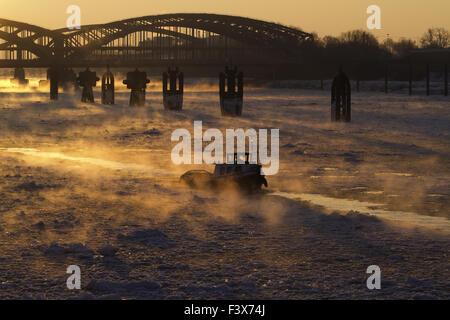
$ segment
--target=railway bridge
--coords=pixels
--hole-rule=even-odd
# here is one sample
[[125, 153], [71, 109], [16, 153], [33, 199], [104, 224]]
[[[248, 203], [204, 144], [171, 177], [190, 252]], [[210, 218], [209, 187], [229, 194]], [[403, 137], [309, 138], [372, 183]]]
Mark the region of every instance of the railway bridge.
[[74, 30], [64, 29], [51, 30], [30, 24], [0, 18], [0, 67], [6, 68], [21, 67], [48, 67], [53, 65], [68, 67], [103, 66], [107, 64], [118, 67], [164, 65], [175, 63], [179, 65], [212, 65], [230, 62], [242, 65], [252, 64], [267, 65], [279, 62], [295, 62], [301, 54], [303, 46], [314, 41], [313, 35], [291, 27], [269, 22], [235, 16], [211, 14], [173, 14], [155, 15], [129, 19], [102, 24], [86, 25]]

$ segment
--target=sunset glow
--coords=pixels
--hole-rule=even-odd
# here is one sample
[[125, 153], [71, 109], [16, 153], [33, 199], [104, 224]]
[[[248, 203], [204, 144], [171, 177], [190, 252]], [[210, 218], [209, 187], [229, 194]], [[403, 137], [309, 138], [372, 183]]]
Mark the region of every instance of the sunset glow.
[[1, 17], [16, 20], [54, 29], [64, 27], [67, 19], [66, 8], [73, 3], [81, 7], [82, 13], [82, 24], [94, 24], [147, 15], [186, 12], [231, 14], [276, 22], [300, 28], [308, 32], [317, 32], [320, 36], [331, 35], [337, 35], [348, 30], [365, 28], [367, 16], [366, 8], [373, 4], [380, 6], [382, 11], [382, 30], [376, 31], [375, 35], [382, 40], [388, 35], [393, 38], [407, 37], [415, 39], [421, 36], [428, 27], [439, 27], [450, 28], [450, 1], [434, 0], [427, 1], [415, 0], [399, 0], [395, 1], [385, 0], [370, 1], [366, 0], [345, 0], [341, 1], [329, 0], [292, 0], [266, 1], [250, 0], [246, 1], [234, 0], [220, 2], [205, 0], [158, 2], [153, 1], [131, 0], [125, 2], [116, 0], [79, 0], [75, 1], [43, 0], [37, 1], [18, 0], [14, 1], [3, 1], [1, 11]]

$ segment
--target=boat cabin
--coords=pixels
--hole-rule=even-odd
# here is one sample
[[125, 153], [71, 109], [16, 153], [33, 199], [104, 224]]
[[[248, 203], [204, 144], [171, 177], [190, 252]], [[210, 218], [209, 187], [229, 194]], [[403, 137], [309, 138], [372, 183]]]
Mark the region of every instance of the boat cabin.
[[227, 154], [227, 163], [221, 164], [216, 164], [214, 174], [215, 177], [222, 176], [239, 175], [256, 174], [260, 175], [261, 165], [254, 163], [250, 163], [250, 157], [249, 153], [241, 154], [243, 153], [236, 153], [232, 154]]

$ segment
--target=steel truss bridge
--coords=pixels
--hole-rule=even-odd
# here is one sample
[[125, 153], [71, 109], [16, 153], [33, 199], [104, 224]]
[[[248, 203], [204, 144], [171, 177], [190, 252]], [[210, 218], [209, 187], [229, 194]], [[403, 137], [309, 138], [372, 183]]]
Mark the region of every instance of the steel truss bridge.
[[74, 30], [65, 29], [51, 30], [28, 24], [4, 19], [0, 19], [0, 67], [47, 67], [51, 65], [61, 65], [69, 67], [96, 66], [103, 66], [108, 63], [114, 66], [140, 66], [173, 62], [181, 64], [211, 64], [228, 62], [244, 64], [249, 63], [258, 63], [262, 64], [279, 61], [294, 61], [298, 59], [304, 45], [314, 41], [313, 35], [297, 29], [274, 23], [234, 16], [211, 14], [164, 14], [130, 19], [98, 25], [86, 25]]

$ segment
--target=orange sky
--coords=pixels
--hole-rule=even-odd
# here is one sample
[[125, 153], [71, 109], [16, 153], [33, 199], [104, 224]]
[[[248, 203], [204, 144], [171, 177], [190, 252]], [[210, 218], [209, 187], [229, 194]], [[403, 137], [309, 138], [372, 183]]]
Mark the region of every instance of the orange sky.
[[30, 23], [49, 28], [58, 28], [65, 27], [65, 22], [67, 18], [66, 9], [69, 5], [74, 4], [80, 6], [82, 10], [82, 24], [102, 23], [127, 18], [163, 13], [198, 12], [239, 15], [276, 22], [298, 27], [308, 32], [318, 32], [320, 36], [329, 34], [336, 35], [351, 29], [366, 28], [366, 8], [374, 3], [382, 8], [382, 30], [373, 32], [382, 41], [389, 33], [391, 38], [408, 37], [415, 39], [421, 36], [428, 27], [444, 27], [450, 30], [450, 0], [295, 0], [279, 0], [275, 1], [263, 0], [159, 0], [51, 0], [0, 0], [0, 17]]

